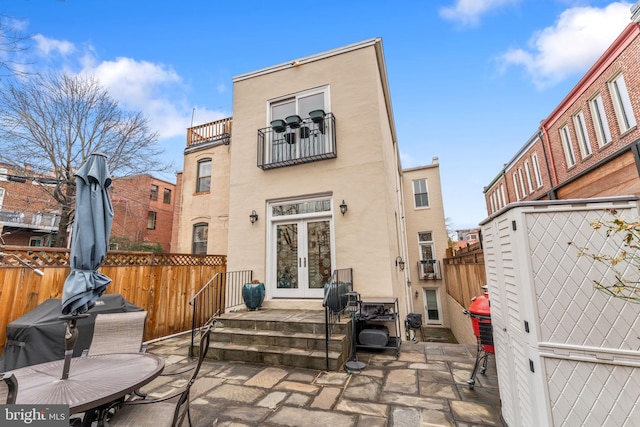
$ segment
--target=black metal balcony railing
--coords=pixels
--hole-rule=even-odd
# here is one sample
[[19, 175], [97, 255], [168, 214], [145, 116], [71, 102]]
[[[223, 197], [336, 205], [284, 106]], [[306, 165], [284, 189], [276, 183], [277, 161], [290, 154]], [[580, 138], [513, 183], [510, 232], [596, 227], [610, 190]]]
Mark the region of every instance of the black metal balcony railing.
[[329, 159], [337, 157], [335, 119], [331, 113], [327, 113], [322, 120], [307, 118], [293, 125], [274, 126], [258, 130], [257, 166], [264, 170]]
[[440, 264], [439, 260], [430, 259], [427, 259], [418, 261], [418, 265], [419, 277], [420, 280], [442, 280]]

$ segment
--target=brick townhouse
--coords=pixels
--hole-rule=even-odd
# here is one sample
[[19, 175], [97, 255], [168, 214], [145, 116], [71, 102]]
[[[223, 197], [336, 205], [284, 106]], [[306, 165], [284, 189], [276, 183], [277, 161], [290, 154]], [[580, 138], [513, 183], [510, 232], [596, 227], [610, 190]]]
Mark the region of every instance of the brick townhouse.
[[633, 20], [541, 124], [531, 137], [484, 190], [487, 212], [491, 215], [509, 203], [524, 200], [565, 199], [623, 195], [640, 195], [640, 131], [637, 126], [637, 116], [640, 110], [640, 16], [637, 4], [633, 10]]
[[[8, 165], [0, 164], [0, 239], [0, 244], [20, 246], [51, 246], [57, 233], [60, 219], [60, 206], [52, 195], [57, 182], [55, 178], [37, 174], [29, 168], [18, 168]], [[175, 185], [148, 175], [140, 175], [132, 177], [114, 179], [111, 196], [114, 208], [114, 218], [112, 235], [115, 239], [124, 238], [131, 242], [140, 243], [160, 244], [165, 251], [171, 251], [171, 238], [175, 200]]]
[[[112, 188], [112, 201], [114, 209], [114, 219], [112, 229], [112, 237], [124, 238], [136, 243], [160, 244], [165, 252], [172, 252], [171, 241], [176, 190], [176, 185], [156, 178], [150, 175], [146, 174], [131, 177], [115, 179]], [[116, 244], [112, 248], [117, 249]]]

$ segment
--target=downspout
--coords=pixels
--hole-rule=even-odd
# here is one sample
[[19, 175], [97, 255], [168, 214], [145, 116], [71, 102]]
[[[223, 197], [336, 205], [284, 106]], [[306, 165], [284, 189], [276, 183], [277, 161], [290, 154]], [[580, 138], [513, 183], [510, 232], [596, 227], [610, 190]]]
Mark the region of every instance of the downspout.
[[[546, 127], [546, 123], [544, 120], [541, 125], [542, 132], [544, 136], [543, 141], [543, 146], [547, 145], [546, 146], [549, 156], [546, 160], [549, 176], [553, 179], [551, 187], [553, 188], [558, 185], [558, 181], [556, 168], [553, 155], [552, 154], [550, 143], [550, 139]], [[549, 171], [549, 163], [551, 166], [551, 171]]]

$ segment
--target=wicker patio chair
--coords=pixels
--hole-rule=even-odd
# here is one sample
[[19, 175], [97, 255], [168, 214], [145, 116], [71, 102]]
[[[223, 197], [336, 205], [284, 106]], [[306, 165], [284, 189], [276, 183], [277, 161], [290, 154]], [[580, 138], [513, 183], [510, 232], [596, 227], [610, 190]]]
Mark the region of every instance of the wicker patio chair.
[[4, 383], [3, 387], [0, 388], [0, 401], [4, 401], [8, 404], [15, 404], [16, 399], [18, 390], [18, 382], [15, 376], [10, 372], [4, 373], [4, 374], [2, 379]]
[[[193, 372], [187, 384], [176, 392], [164, 397], [156, 399], [135, 400], [115, 403], [107, 410], [103, 412], [103, 420], [104, 426], [123, 427], [129, 426], [134, 427], [156, 427], [168, 425], [173, 427], [182, 426], [186, 417], [190, 427], [192, 424], [189, 406], [191, 385], [195, 382], [203, 361], [208, 351], [211, 330], [215, 323], [214, 319], [201, 329], [201, 335], [198, 360]], [[175, 403], [167, 402], [173, 398], [178, 398]]]
[[147, 311], [134, 311], [136, 312], [114, 313], [101, 313], [96, 315], [93, 337], [89, 349], [82, 353], [84, 355], [94, 355], [114, 353], [136, 353], [144, 351], [143, 342], [145, 323], [147, 315]]

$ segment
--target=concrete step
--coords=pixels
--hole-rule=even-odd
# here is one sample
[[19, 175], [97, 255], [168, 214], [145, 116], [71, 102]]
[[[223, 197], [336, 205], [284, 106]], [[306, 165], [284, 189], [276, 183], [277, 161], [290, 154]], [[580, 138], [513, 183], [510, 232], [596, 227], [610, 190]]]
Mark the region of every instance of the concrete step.
[[[212, 341], [207, 354], [207, 359], [219, 361], [241, 361], [251, 363], [258, 363], [276, 366], [284, 366], [310, 369], [323, 370], [327, 369], [327, 359], [325, 351], [321, 350], [307, 350], [287, 347], [264, 345], [242, 345], [231, 343], [216, 342]], [[340, 352], [329, 351], [329, 371], [339, 371], [345, 363], [347, 355]]]
[[[265, 309], [256, 311], [242, 311], [222, 314], [212, 332], [211, 342], [207, 358], [223, 361], [241, 361], [264, 364], [326, 370], [327, 366], [325, 319], [323, 311]], [[335, 326], [329, 342], [329, 370], [340, 370], [348, 357], [350, 342], [350, 320], [348, 316], [343, 316]]]
[[[326, 342], [326, 334], [299, 332], [294, 332], [260, 329], [258, 330], [226, 327], [217, 327], [212, 332], [211, 341], [247, 345], [262, 345], [282, 347], [297, 348], [305, 350], [325, 350]], [[345, 334], [333, 334], [329, 340], [329, 351], [347, 351], [348, 342]]]

